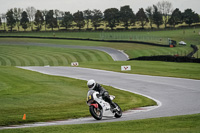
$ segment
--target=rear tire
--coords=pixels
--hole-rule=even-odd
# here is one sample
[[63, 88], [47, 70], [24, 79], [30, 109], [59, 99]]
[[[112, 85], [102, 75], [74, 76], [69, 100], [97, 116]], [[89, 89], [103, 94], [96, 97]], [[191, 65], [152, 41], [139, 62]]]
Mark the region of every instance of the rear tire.
[[116, 107], [120, 110], [115, 112], [115, 116], [116, 118], [120, 118], [122, 115], [122, 111], [120, 107], [117, 103], [115, 103]]
[[103, 115], [102, 109], [96, 108], [94, 106], [90, 106], [89, 109], [90, 112], [93, 117], [97, 120], [101, 120], [102, 118], [102, 113]]

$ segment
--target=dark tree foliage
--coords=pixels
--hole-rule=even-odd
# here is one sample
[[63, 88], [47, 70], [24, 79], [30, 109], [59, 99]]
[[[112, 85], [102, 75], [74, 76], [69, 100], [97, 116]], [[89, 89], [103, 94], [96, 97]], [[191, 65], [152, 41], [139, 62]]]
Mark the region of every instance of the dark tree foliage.
[[124, 27], [126, 28], [124, 29], [129, 29], [127, 28], [133, 24], [134, 26], [135, 20], [135, 15], [132, 10], [129, 6], [125, 6], [121, 7], [119, 12], [120, 18], [119, 16], [120, 22], [122, 22]]
[[160, 24], [161, 26], [163, 24], [163, 20], [161, 12], [159, 12], [157, 6], [153, 5], [154, 10], [153, 13], [153, 23], [156, 24], [157, 28], [160, 28]]
[[94, 25], [95, 30], [97, 30], [97, 26], [98, 28], [101, 24], [101, 22], [103, 17], [103, 13], [99, 10], [94, 9], [92, 12], [92, 16], [91, 20], [93, 27]]
[[46, 23], [49, 27], [50, 28], [51, 28], [53, 32], [53, 28], [56, 28], [57, 26], [57, 20], [58, 19], [54, 18], [54, 14], [53, 10], [49, 10], [46, 16]]
[[183, 14], [183, 21], [190, 26], [191, 26], [192, 23], [196, 23], [199, 22], [199, 17], [197, 17], [198, 13], [197, 15], [196, 13], [191, 10], [193, 9], [186, 9]]
[[7, 24], [8, 28], [9, 26], [11, 31], [12, 31], [14, 26], [16, 25], [16, 20], [14, 18], [14, 14], [12, 9], [8, 10], [8, 12], [6, 14]]
[[40, 31], [42, 27], [42, 26], [44, 23], [44, 19], [41, 11], [39, 10], [38, 9], [35, 15], [35, 18], [34, 23], [37, 27], [37, 31]]
[[84, 11], [83, 12], [84, 18], [87, 24], [87, 30], [89, 27], [89, 23], [92, 18], [92, 11], [88, 9]]
[[149, 21], [145, 13], [143, 8], [140, 8], [138, 12], [136, 14], [136, 19], [142, 27], [143, 29], [144, 27], [145, 26], [148, 21], [149, 23]]
[[108, 23], [107, 26], [108, 27], [110, 27], [113, 31], [114, 26], [115, 28], [119, 22], [119, 10], [116, 8], [108, 8], [110, 9], [106, 9], [104, 12], [104, 20]]
[[23, 11], [22, 13], [22, 17], [20, 21], [20, 24], [24, 30], [25, 31], [28, 27], [29, 21], [28, 16], [26, 11]]
[[200, 21], [200, 17], [196, 12], [194, 15], [194, 23], [199, 23]]
[[69, 12], [65, 12], [63, 19], [61, 22], [61, 26], [66, 28], [66, 31], [67, 29], [72, 27], [73, 17], [73, 15]]
[[76, 25], [79, 29], [79, 30], [85, 26], [85, 20], [84, 22], [83, 12], [81, 11], [79, 11], [73, 14], [74, 20], [74, 21], [76, 24]]
[[181, 12], [177, 7], [172, 13], [171, 17], [168, 22], [168, 24], [173, 25], [173, 27], [174, 27], [179, 24], [182, 23], [182, 13]]
[[[28, 15], [29, 23], [27, 26], [33, 30], [33, 26], [37, 26], [37, 31], [41, 31], [43, 24], [46, 32], [46, 28], [51, 28], [53, 32], [53, 28], [58, 28], [58, 31], [60, 26], [66, 28], [66, 30], [72, 27], [78, 27], [80, 31], [87, 23], [87, 30], [95, 29], [96, 31], [101, 25], [105, 25], [104, 24], [112, 30], [119, 26], [123, 26], [123, 29], [129, 29], [129, 27], [135, 25], [136, 21], [143, 29], [148, 22], [152, 29], [154, 23], [159, 29], [161, 25], [167, 26], [167, 24], [174, 27], [181, 23], [185, 23], [190, 26], [195, 23], [200, 23], [200, 16], [191, 9], [186, 9], [183, 13], [177, 8], [172, 11], [172, 4], [169, 2], [164, 0], [164, 1], [158, 3], [152, 6], [148, 6], [145, 10], [141, 7], [135, 15], [129, 5], [122, 6], [119, 11], [117, 8], [110, 8], [106, 9], [103, 13], [99, 10], [95, 9], [93, 11], [89, 9], [83, 11], [78, 11], [72, 15], [70, 12], [65, 12], [57, 10], [45, 10], [41, 11], [37, 10], [33, 7], [26, 8], [26, 14]], [[13, 28], [17, 26], [19, 32], [19, 27], [21, 24], [21, 19], [22, 9], [18, 8], [14, 8], [7, 11], [7, 13], [2, 14], [0, 21], [0, 27], [3, 20], [4, 29], [6, 32], [6, 24], [10, 31], [13, 31]], [[26, 30], [26, 24], [27, 23], [23, 23], [24, 27], [24, 30]]]

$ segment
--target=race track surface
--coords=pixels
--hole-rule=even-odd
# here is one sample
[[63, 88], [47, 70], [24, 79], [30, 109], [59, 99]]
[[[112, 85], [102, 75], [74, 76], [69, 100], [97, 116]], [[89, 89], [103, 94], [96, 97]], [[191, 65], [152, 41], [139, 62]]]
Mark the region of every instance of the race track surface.
[[[83, 118], [72, 120], [49, 122], [44, 123], [28, 124], [23, 125], [19, 126], [9, 127], [3, 127], [0, 129], [15, 128], [19, 128], [41, 126], [55, 125], [76, 124], [90, 123], [107, 122], [122, 121], [131, 120], [152, 118], [172, 116], [181, 115], [193, 114], [200, 113], [200, 81], [198, 80], [187, 79], [166, 77], [152, 76], [132, 74], [128, 74], [108, 71], [92, 69], [76, 67], [22, 67], [20, 68], [35, 71], [46, 74], [53, 75], [68, 77], [85, 80], [94, 79], [100, 84], [109, 85], [117, 88], [144, 95], [155, 100], [158, 104], [158, 106], [149, 109], [147, 108], [143, 108], [140, 110], [131, 111], [123, 114], [122, 118], [117, 119], [115, 118], [104, 118], [100, 121], [95, 120], [91, 117], [87, 118]], [[109, 93], [112, 94], [112, 92]]]

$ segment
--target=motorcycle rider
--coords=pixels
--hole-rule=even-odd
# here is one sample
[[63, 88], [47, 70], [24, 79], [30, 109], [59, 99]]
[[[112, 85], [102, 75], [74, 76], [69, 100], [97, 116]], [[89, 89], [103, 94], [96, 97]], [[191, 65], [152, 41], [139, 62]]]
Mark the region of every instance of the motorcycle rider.
[[94, 90], [98, 92], [99, 92], [100, 96], [102, 96], [103, 100], [104, 100], [110, 104], [113, 108], [113, 110], [116, 110], [116, 106], [112, 101], [110, 98], [108, 91], [105, 89], [99, 84], [94, 81], [96, 80], [91, 79], [89, 81], [88, 79], [87, 85], [90, 90]]

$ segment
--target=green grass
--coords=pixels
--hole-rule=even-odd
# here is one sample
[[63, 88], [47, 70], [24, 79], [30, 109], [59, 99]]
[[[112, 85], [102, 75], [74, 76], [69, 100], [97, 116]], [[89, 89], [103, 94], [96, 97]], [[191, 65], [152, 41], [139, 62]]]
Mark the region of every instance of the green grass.
[[[170, 62], [152, 61], [132, 61], [122, 62], [118, 61], [120, 62], [104, 62], [86, 63], [88, 64], [83, 63], [79, 66], [84, 67], [99, 69], [107, 70], [112, 71], [128, 73], [135, 74], [150, 75], [157, 76], [176, 77], [181, 78], [200, 79], [200, 65], [197, 63], [182, 63]], [[121, 71], [121, 66], [123, 66], [124, 65], [131, 65], [131, 71]]]
[[52, 48], [48, 47], [42, 48], [44, 47], [30, 46], [20, 46], [4, 45], [0, 45], [0, 66], [43, 66], [47, 65], [54, 66], [64, 66], [68, 65], [68, 67], [71, 63], [76, 61], [81, 62], [94, 62], [103, 61], [107, 62], [108, 61], [112, 61], [112, 58], [108, 55], [100, 51], [88, 50], [73, 49], [59, 48]]
[[[43, 121], [56, 120], [75, 118], [90, 116], [88, 108], [86, 104], [86, 96], [88, 88], [87, 89], [86, 81], [79, 80], [63, 77], [51, 76], [25, 70], [14, 67], [0, 67], [0, 104], [1, 102], [0, 111], [0, 125], [9, 125], [22, 123]], [[154, 101], [139, 95], [133, 94], [129, 92], [119, 90], [108, 86], [104, 86], [109, 92], [117, 97], [116, 101], [121, 107], [124, 110], [142, 106], [154, 105], [156, 104]], [[23, 113], [27, 115], [27, 120], [22, 120]]]
[[109, 39], [114, 40], [112, 39], [122, 40], [126, 39], [127, 40], [136, 40], [138, 39], [134, 37], [140, 37], [144, 42], [146, 37], [146, 40], [151, 40], [149, 37], [153, 39], [154, 38], [158, 38], [157, 42], [159, 42], [161, 38], [166, 38], [164, 39], [170, 38], [175, 40], [179, 42], [180, 40], [185, 41], [189, 44], [191, 44], [200, 45], [200, 41], [199, 36], [200, 28], [194, 28], [196, 29], [190, 28], [192, 29], [181, 29], [171, 30], [151, 31], [117, 31], [103, 32], [99, 31], [95, 32], [86, 32], [82, 31], [78, 32], [22, 32], [4, 33], [0, 33], [0, 36], [30, 36], [49, 37], [54, 37], [54, 33], [55, 35], [55, 37], [74, 38], [83, 38], [88, 39], [86, 38], [96, 39], [100, 39], [103, 37], [102, 36], [109, 37]]
[[8, 42], [12, 44], [23, 42], [23, 43], [30, 42], [44, 43], [57, 44], [68, 45], [72, 45], [91, 46], [101, 46], [114, 48], [120, 50], [122, 50], [128, 54], [130, 58], [134, 58], [142, 56], [162, 55], [174, 55], [178, 54], [183, 56], [188, 54], [188, 53], [192, 51], [192, 48], [188, 46], [184, 47], [182, 46], [173, 48], [165, 47], [152, 46], [148, 45], [131, 43], [117, 43], [103, 42], [83, 41], [65, 40], [60, 40], [36, 39], [15, 39], [9, 38], [6, 39], [0, 38], [1, 44], [3, 44], [3, 42]]
[[[122, 65], [131, 65], [133, 70], [126, 72], [129, 73], [151, 75], [165, 76], [198, 79], [200, 79], [200, 74], [199, 72], [200, 68], [199, 64], [195, 63], [183, 63], [167, 62], [145, 61], [138, 61], [118, 62], [114, 62], [111, 57], [103, 52], [91, 50], [70, 49], [56, 48], [45, 47], [27, 46], [2, 45], [0, 45], [0, 66], [42, 66], [46, 65], [55, 66], [69, 66], [72, 61], [78, 61], [81, 67], [86, 67], [90, 68], [103, 69], [105, 70], [121, 72], [120, 69]], [[163, 54], [172, 53], [177, 54], [178, 49], [180, 54], [184, 47], [168, 48], [159, 47], [137, 44], [108, 43], [98, 42], [82, 41], [60, 40], [31, 39], [0, 39], [3, 42], [9, 42], [12, 44], [29, 41], [30, 42], [49, 43], [66, 45], [99, 46], [104, 46], [113, 47], [117, 49], [123, 49], [128, 51], [130, 57], [134, 57], [142, 55], [146, 55], [150, 54], [154, 55], [157, 53]], [[181, 53], [184, 54], [184, 52]]]
[[200, 131], [200, 114], [196, 114], [192, 115], [178, 116], [172, 117], [158, 118], [142, 120], [126, 121], [120, 122], [104, 123], [92, 124], [72, 125], [53, 126], [39, 127], [30, 128], [16, 129], [9, 129], [0, 131], [0, 132], [5, 133], [14, 133], [12, 132], [19, 133], [42, 133], [46, 132], [51, 133], [64, 133], [66, 132], [75, 133], [79, 132], [84, 133], [92, 132], [93, 133], [100, 133], [104, 132], [115, 133], [144, 133], [199, 133]]

